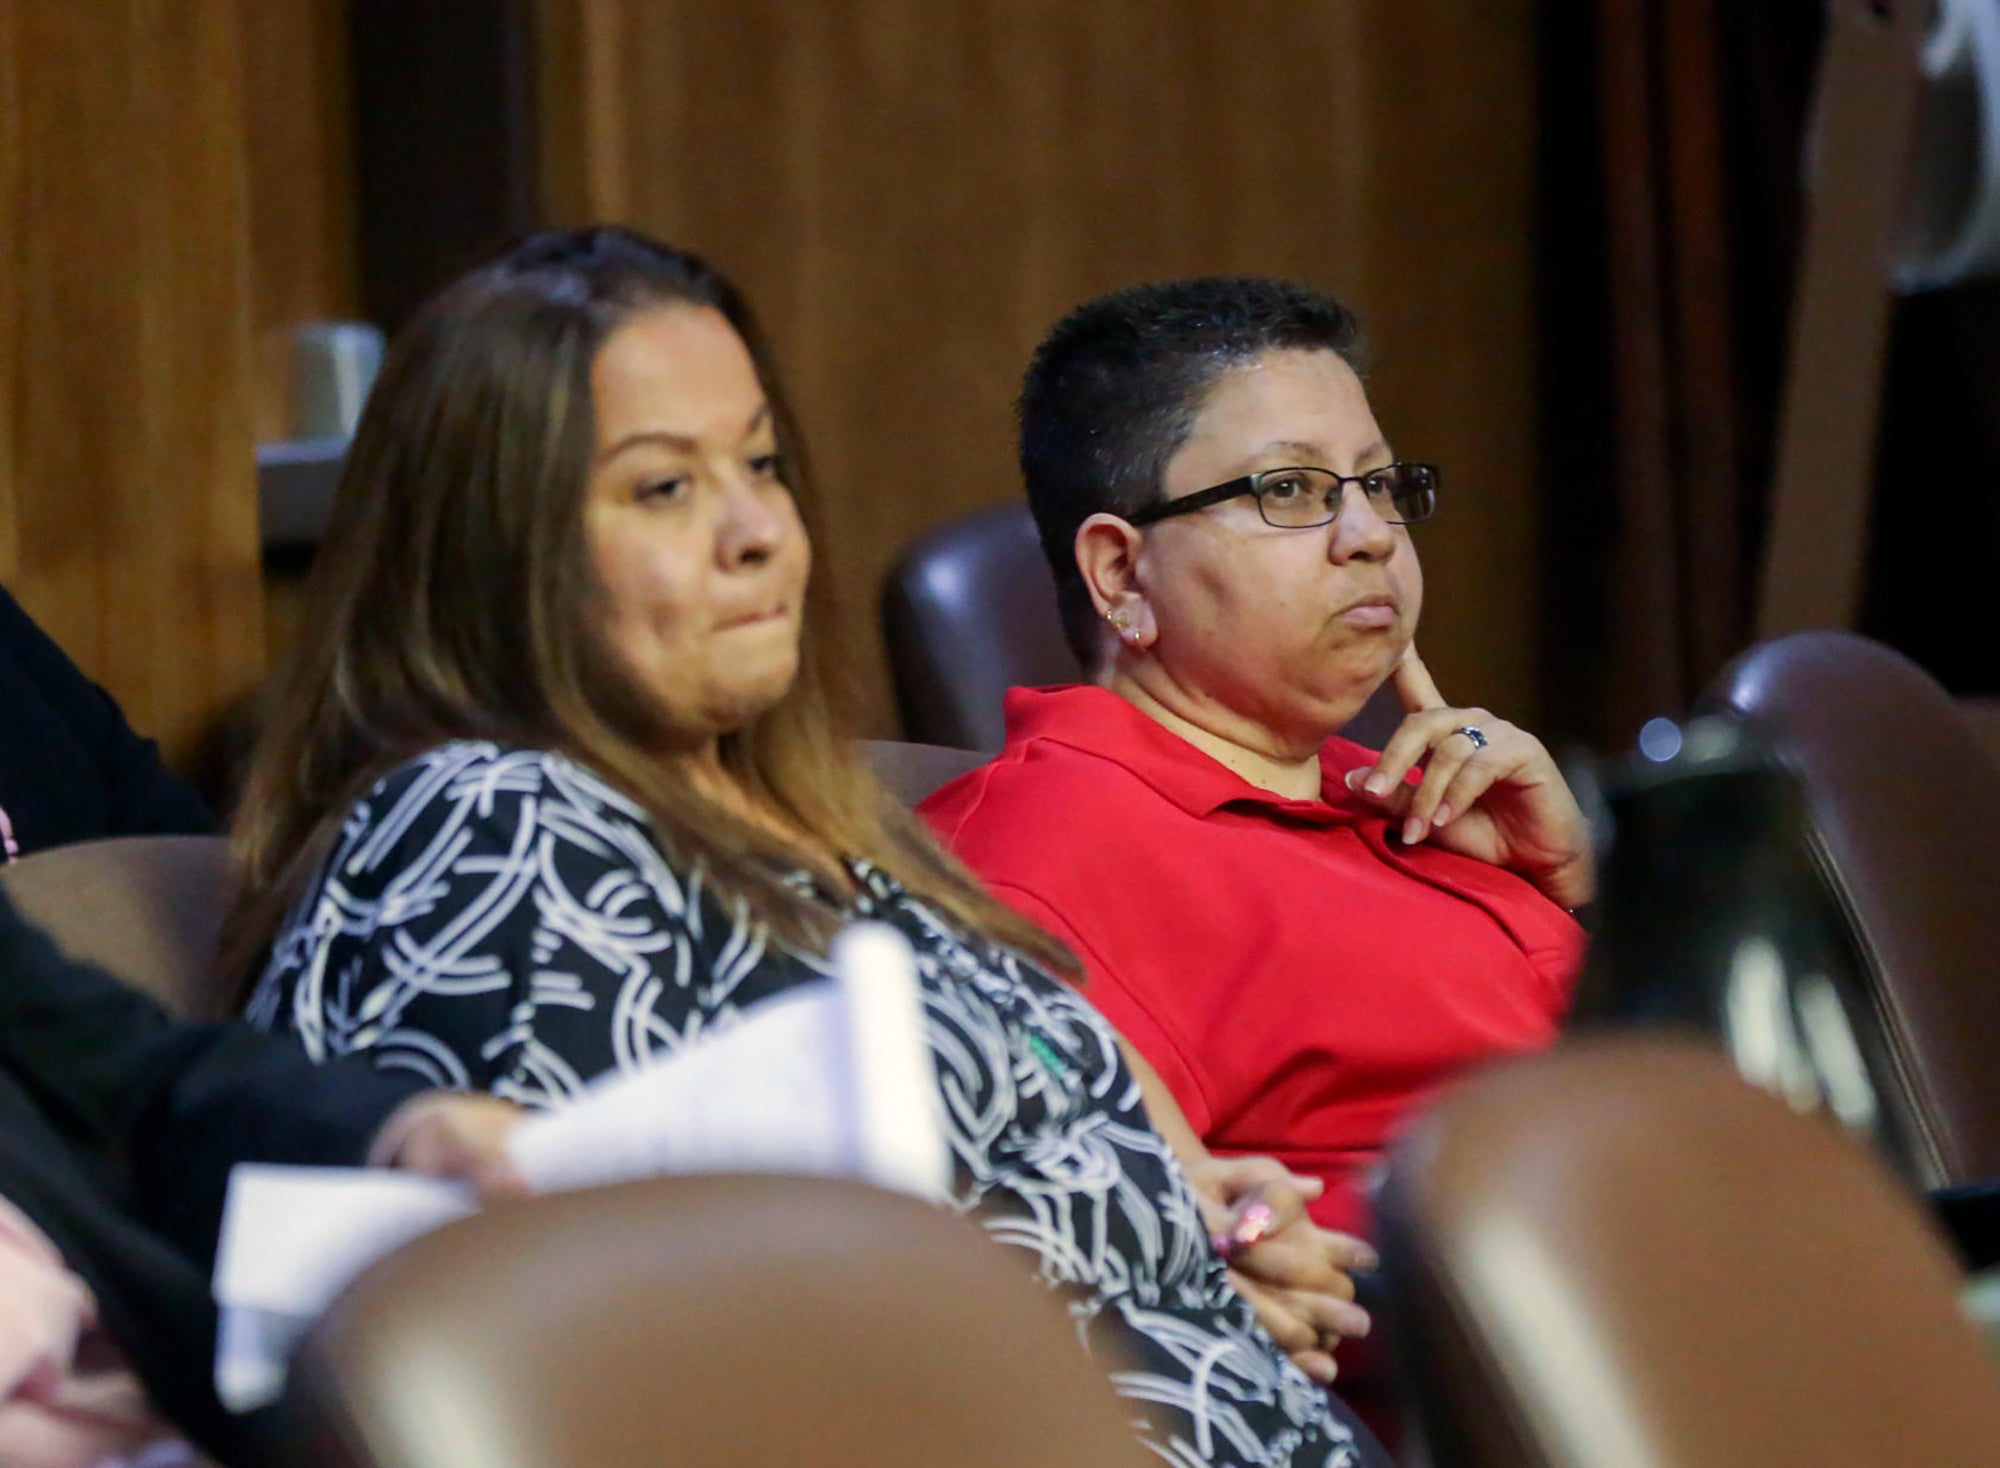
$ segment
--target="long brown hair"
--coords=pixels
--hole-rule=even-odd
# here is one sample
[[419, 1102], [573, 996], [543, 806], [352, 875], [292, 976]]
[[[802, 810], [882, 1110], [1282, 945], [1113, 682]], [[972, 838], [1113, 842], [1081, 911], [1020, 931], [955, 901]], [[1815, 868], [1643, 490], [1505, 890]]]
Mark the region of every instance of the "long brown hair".
[[[582, 512], [595, 431], [590, 369], [602, 344], [623, 321], [656, 306], [684, 304], [717, 309], [744, 341], [772, 406], [786, 478], [810, 534], [816, 519], [796, 427], [779, 390], [767, 344], [740, 292], [707, 262], [622, 229], [602, 228], [537, 235], [448, 287], [415, 317], [393, 345], [352, 442], [313, 579], [306, 630], [280, 682], [272, 718], [252, 757], [233, 835], [245, 878], [222, 958], [240, 997], [247, 997], [280, 924], [332, 850], [350, 806], [397, 763], [457, 738], [550, 749], [575, 758], [639, 803], [682, 858], [697, 861], [782, 939], [823, 944], [836, 919], [778, 878], [779, 867], [825, 858], [702, 795], [649, 697], [611, 658], [598, 625]], [[1065, 947], [989, 896], [876, 781], [834, 726], [823, 659], [824, 588], [818, 576], [808, 588], [799, 674], [778, 704], [720, 740], [720, 761], [748, 802], [832, 852], [871, 861], [965, 926], [1074, 975], [1080, 968]]]

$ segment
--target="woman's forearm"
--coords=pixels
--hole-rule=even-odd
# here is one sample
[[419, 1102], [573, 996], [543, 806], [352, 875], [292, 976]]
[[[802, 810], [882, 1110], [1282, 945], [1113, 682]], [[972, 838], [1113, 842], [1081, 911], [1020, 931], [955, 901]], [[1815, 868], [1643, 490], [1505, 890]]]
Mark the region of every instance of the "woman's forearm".
[[1209, 1150], [1188, 1121], [1178, 1102], [1164, 1081], [1135, 1046], [1120, 1034], [1117, 1042], [1139, 1086], [1145, 1108], [1155, 1128], [1167, 1142], [1184, 1169], [1192, 1173], [1212, 1158]]

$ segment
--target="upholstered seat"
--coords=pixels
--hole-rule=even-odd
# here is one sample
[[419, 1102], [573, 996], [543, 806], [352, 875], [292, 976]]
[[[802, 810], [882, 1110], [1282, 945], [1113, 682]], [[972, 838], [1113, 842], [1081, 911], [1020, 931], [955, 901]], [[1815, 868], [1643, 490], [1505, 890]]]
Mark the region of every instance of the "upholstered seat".
[[988, 755], [976, 750], [882, 740], [862, 741], [863, 754], [874, 774], [886, 790], [906, 805], [914, 806], [940, 786], [985, 762]]
[[891, 671], [905, 736], [911, 741], [996, 752], [1005, 740], [1001, 696], [1012, 686], [1043, 686], [1077, 681], [1080, 671], [1061, 630], [1054, 587], [1032, 517], [1024, 504], [988, 509], [945, 526], [911, 546], [893, 568], [884, 589], [882, 615]]
[[106, 839], [50, 849], [0, 867], [0, 887], [20, 914], [49, 934], [70, 958], [98, 965], [183, 1017], [213, 1017], [225, 1007], [213, 972], [220, 932], [237, 884], [226, 839], [206, 836], [152, 836]]
[[668, 1178], [508, 1204], [421, 1238], [368, 1271], [315, 1327], [292, 1373], [292, 1401], [310, 1442], [300, 1460], [327, 1468], [695, 1468], [757, 1468], [790, 1462], [836, 1468], [1061, 1468], [1146, 1462], [1100, 1370], [1093, 1369], [1057, 1303], [966, 1221], [912, 1199], [837, 1180], [769, 1176]]
[[1825, 1118], [1800, 1115], [1738, 1078], [1722, 1055], [1692, 1041], [1626, 1037], [1577, 1043], [1476, 1076], [1415, 1122], [1395, 1151], [1379, 1216], [1396, 1318], [1435, 1468], [1770, 1468], [1780, 1465], [1891, 1463], [1957, 1468], [2000, 1463], [2000, 1371], [1957, 1303], [1957, 1269], [1918, 1208], [1870, 1155]]
[[1845, 633], [1811, 631], [1751, 648], [1719, 676], [1703, 705], [1744, 722], [1800, 774], [1805, 789], [1817, 855], [1859, 939], [1880, 1027], [1907, 1095], [1901, 1108], [1920, 1134], [1914, 1139], [1934, 1186], [2000, 1179], [2000, 1067], [1993, 1061], [2000, 1030], [2000, 768], [1978, 727], [1922, 669], [1882, 645]]

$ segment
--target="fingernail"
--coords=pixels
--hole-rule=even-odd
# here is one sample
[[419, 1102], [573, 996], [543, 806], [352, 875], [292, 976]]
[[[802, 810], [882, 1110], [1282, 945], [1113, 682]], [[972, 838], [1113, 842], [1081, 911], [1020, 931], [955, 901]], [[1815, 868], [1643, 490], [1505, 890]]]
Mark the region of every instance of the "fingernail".
[[1442, 827], [1451, 819], [1451, 809], [1446, 805], [1440, 805], [1433, 814], [1432, 821], [1433, 828]]
[[1412, 817], [1405, 822], [1402, 832], [1402, 837], [1405, 844], [1414, 844], [1421, 840], [1424, 830], [1424, 824], [1420, 818]]
[[1357, 767], [1348, 771], [1343, 778], [1344, 785], [1351, 791], [1361, 788], [1365, 779], [1366, 771], [1365, 767]]
[[1232, 1240], [1240, 1248], [1247, 1248], [1254, 1245], [1273, 1231], [1276, 1224], [1275, 1212], [1270, 1205], [1260, 1200], [1254, 1200], [1242, 1205], [1231, 1233]]
[[1317, 1360], [1302, 1364], [1301, 1368], [1311, 1378], [1322, 1385], [1332, 1385], [1337, 1377], [1337, 1369], [1331, 1360]]
[[1229, 1229], [1211, 1235], [1212, 1247], [1225, 1260], [1233, 1260], [1253, 1246], [1273, 1230], [1276, 1220], [1274, 1210], [1260, 1199], [1242, 1205]]
[[1369, 777], [1364, 784], [1368, 793], [1378, 796], [1386, 794], [1390, 787], [1390, 781], [1385, 774], [1378, 772]]

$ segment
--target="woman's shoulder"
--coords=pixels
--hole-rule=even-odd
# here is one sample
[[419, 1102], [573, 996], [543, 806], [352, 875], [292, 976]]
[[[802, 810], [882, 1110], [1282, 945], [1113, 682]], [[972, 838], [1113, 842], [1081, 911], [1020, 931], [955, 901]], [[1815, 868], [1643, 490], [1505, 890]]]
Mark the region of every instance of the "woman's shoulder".
[[443, 743], [406, 758], [387, 769], [356, 802], [357, 812], [388, 812], [415, 806], [468, 804], [480, 813], [527, 803], [551, 803], [643, 823], [644, 811], [593, 771], [567, 754], [550, 748], [465, 739]]
[[349, 808], [331, 868], [350, 875], [405, 866], [413, 854], [448, 846], [461, 853], [522, 851], [537, 834], [587, 846], [658, 847], [645, 811], [588, 767], [555, 749], [455, 739], [404, 758], [385, 771]]
[[939, 788], [916, 807], [935, 837], [983, 875], [994, 876], [982, 863], [1023, 863], [1030, 870], [1055, 857], [1076, 861], [1095, 860], [1128, 844], [1134, 824], [1160, 808], [1162, 796], [1139, 773], [1097, 752], [1052, 741], [1038, 741], [1009, 751]]

